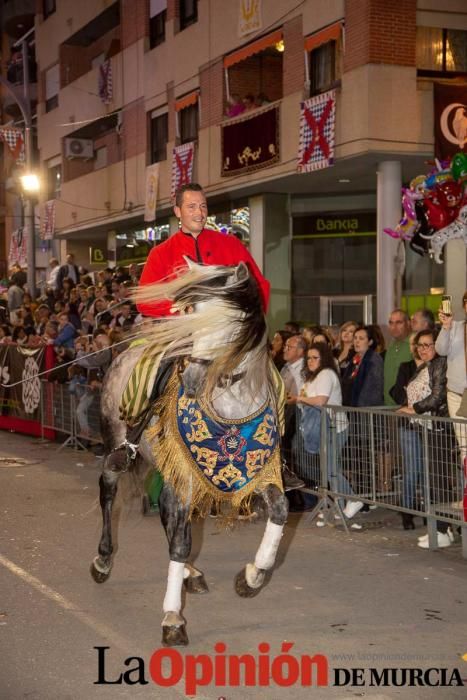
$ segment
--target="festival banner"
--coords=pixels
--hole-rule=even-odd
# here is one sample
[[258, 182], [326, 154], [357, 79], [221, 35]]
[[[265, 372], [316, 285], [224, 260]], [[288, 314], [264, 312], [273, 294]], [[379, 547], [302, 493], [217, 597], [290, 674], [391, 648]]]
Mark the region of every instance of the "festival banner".
[[27, 239], [25, 227], [21, 227], [11, 233], [10, 246], [8, 258], [9, 267], [10, 267], [17, 263], [22, 267], [27, 265]]
[[467, 85], [451, 85], [434, 83], [434, 116], [435, 138], [435, 155], [440, 161], [449, 159], [459, 152], [467, 152]]
[[99, 66], [98, 75], [98, 93], [101, 100], [104, 104], [109, 104], [113, 98], [113, 89], [112, 66], [110, 57]]
[[144, 222], [153, 222], [156, 218], [156, 212], [158, 191], [159, 179], [159, 174], [160, 164], [156, 163], [146, 167], [146, 186], [145, 205]]
[[0, 128], [0, 140], [4, 142], [13, 160], [18, 164], [24, 163], [25, 159], [24, 140], [23, 133], [20, 129], [4, 128]]
[[55, 229], [55, 199], [52, 199], [43, 203], [41, 206], [40, 217], [40, 236], [42, 240], [53, 240]]
[[27, 348], [15, 345], [9, 345], [2, 349], [0, 356], [0, 375], [2, 384], [13, 384], [20, 383], [10, 388], [6, 387], [0, 387], [1, 414], [30, 421], [40, 421], [40, 392], [41, 388], [40, 379], [37, 375], [44, 369], [44, 363], [45, 353], [44, 348]]
[[179, 187], [192, 181], [195, 142], [190, 142], [173, 148], [171, 192], [173, 198], [175, 193]]
[[238, 33], [240, 37], [243, 37], [262, 28], [262, 13], [261, 0], [239, 0], [239, 24]]
[[222, 131], [222, 162], [221, 173], [223, 177], [241, 173], [245, 173], [267, 167], [279, 161], [280, 157], [280, 123], [279, 106], [276, 104], [259, 111], [238, 118], [221, 127]]
[[335, 128], [335, 110], [336, 94], [334, 89], [325, 93], [313, 97], [301, 103], [299, 152], [297, 168], [298, 172], [309, 172], [328, 167], [334, 163]]

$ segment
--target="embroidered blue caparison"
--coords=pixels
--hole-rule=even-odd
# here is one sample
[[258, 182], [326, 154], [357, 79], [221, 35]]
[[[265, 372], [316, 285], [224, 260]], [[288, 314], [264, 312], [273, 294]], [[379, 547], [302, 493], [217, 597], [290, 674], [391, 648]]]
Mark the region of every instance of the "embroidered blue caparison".
[[227, 420], [212, 416], [194, 399], [188, 398], [181, 387], [178, 393], [177, 406], [177, 422], [180, 435], [186, 447], [189, 451], [203, 476], [222, 492], [227, 493], [238, 491], [248, 484], [267, 463], [278, 444], [278, 430], [272, 409], [268, 406], [259, 410], [256, 414], [240, 420]]

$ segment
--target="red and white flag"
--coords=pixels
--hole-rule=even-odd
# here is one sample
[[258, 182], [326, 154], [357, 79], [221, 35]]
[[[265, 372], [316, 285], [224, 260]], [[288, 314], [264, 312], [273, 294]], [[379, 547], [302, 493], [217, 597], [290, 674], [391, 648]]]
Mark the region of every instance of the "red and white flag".
[[297, 171], [302, 172], [308, 172], [324, 168], [333, 164], [334, 160], [335, 132], [335, 90], [324, 93], [313, 97], [301, 103], [300, 130], [300, 136]]
[[40, 222], [40, 236], [42, 240], [49, 240], [53, 239], [55, 230], [55, 199], [44, 202], [41, 209]]
[[14, 161], [18, 164], [24, 163], [25, 159], [24, 140], [23, 133], [20, 129], [4, 128], [0, 128], [0, 140], [5, 143]]
[[179, 187], [192, 181], [195, 142], [190, 142], [179, 146], [174, 147], [172, 161], [172, 172], [171, 193], [173, 198]]

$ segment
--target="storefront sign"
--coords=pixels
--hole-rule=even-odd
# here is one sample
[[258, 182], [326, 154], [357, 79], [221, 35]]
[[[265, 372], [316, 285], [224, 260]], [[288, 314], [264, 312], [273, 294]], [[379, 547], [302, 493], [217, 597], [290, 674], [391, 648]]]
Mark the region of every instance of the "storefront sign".
[[312, 215], [300, 217], [294, 217], [293, 222], [293, 237], [299, 237], [334, 236], [355, 235], [374, 235], [376, 231], [376, 212], [356, 213], [351, 212], [338, 215], [322, 214], [324, 215]]
[[460, 152], [467, 152], [467, 89], [465, 85], [450, 85], [435, 83], [434, 88], [435, 156], [440, 160], [445, 160]]
[[91, 247], [89, 248], [90, 256], [90, 264], [106, 264], [108, 259], [108, 252], [105, 248]]

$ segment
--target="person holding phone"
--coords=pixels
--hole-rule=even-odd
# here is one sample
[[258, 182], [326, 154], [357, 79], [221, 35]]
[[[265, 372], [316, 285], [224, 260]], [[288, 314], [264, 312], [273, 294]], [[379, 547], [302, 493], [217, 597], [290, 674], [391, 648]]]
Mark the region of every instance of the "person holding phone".
[[[460, 321], [454, 321], [450, 304], [451, 298], [443, 297], [442, 306], [439, 312], [439, 320], [442, 327], [436, 341], [436, 351], [438, 355], [447, 357], [447, 401], [449, 416], [454, 419], [454, 429], [461, 456], [460, 475], [458, 487], [460, 491], [459, 498], [463, 492], [462, 475], [462, 466], [467, 456], [467, 430], [466, 425], [459, 422], [459, 418], [467, 418], [459, 413], [463, 396], [467, 389], [467, 329], [466, 320]], [[464, 314], [467, 314], [467, 291], [465, 291], [463, 297]], [[462, 507], [462, 502], [454, 501], [454, 507]]]

